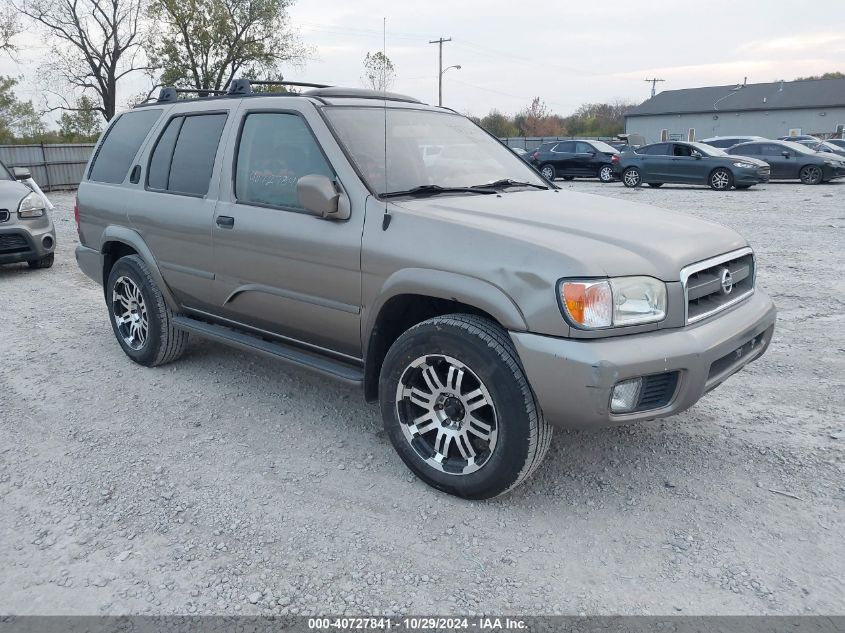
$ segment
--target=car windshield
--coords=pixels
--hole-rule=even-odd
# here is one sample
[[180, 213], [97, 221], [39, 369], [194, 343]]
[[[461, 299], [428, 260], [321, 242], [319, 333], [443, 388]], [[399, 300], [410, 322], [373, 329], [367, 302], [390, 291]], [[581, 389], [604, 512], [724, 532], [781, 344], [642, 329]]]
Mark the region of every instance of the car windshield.
[[696, 143], [690, 143], [694, 148], [704, 155], [711, 156], [727, 156], [727, 153], [721, 149], [708, 145], [704, 143], [694, 142]]
[[838, 147], [828, 142], [822, 142], [815, 147], [816, 151], [837, 152], [842, 151], [842, 147]]
[[781, 144], [788, 148], [793, 150], [799, 153], [806, 154], [814, 154], [816, 150], [813, 150], [797, 142], [789, 141], [782, 141]]
[[[441, 189], [465, 188], [507, 181], [526, 183], [533, 187], [548, 187], [538, 174], [521, 159], [465, 117], [451, 113], [408, 108], [330, 107], [325, 110], [329, 121], [339, 139], [371, 190], [380, 195], [408, 191], [423, 187], [431, 191]], [[442, 150], [437, 155], [424, 157], [425, 148], [432, 145], [441, 146]]]

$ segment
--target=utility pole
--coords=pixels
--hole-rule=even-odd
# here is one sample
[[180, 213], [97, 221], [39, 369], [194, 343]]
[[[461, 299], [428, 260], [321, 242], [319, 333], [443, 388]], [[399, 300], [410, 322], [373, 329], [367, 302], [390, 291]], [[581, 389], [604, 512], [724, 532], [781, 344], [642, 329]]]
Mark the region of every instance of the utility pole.
[[656, 94], [656, 83], [665, 81], [664, 79], [656, 78], [648, 78], [644, 81], [652, 83], [651, 97], [653, 98]]
[[443, 42], [451, 42], [451, 38], [446, 38], [440, 37], [439, 39], [428, 42], [430, 43], [439, 45], [439, 62], [438, 85], [438, 105], [442, 107], [442, 89], [443, 67]]

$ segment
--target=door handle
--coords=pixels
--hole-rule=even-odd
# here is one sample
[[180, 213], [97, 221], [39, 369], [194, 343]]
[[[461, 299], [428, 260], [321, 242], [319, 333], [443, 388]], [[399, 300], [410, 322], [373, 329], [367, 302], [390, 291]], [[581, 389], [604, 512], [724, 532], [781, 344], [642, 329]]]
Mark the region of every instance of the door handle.
[[219, 227], [224, 228], [233, 228], [234, 224], [234, 217], [221, 215], [216, 217], [216, 223]]

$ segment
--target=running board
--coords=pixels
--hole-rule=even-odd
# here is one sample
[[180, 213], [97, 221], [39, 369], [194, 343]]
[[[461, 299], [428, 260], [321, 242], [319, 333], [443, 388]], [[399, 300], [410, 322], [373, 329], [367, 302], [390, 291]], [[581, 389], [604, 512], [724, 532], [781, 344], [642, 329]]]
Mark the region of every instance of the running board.
[[263, 354], [301, 368], [305, 368], [326, 376], [357, 386], [363, 386], [364, 372], [362, 368], [337, 360], [282, 343], [269, 341], [231, 328], [202, 321], [185, 316], [176, 316], [171, 320], [176, 328], [244, 350]]

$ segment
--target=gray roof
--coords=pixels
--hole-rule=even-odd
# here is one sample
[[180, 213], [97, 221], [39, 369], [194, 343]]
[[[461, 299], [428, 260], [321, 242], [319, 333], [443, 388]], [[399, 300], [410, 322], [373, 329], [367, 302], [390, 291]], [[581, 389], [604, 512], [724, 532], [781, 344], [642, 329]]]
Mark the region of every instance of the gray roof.
[[627, 112], [625, 116], [638, 116], [670, 114], [780, 110], [784, 109], [845, 107], [845, 79], [818, 80], [748, 84], [738, 88], [737, 85], [720, 86], [664, 91]]

